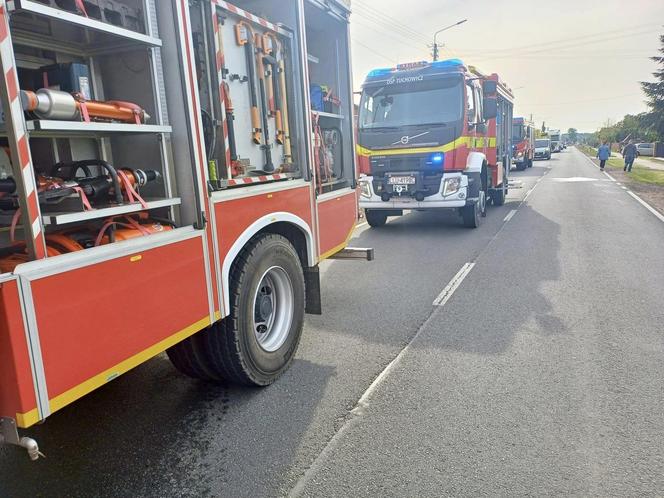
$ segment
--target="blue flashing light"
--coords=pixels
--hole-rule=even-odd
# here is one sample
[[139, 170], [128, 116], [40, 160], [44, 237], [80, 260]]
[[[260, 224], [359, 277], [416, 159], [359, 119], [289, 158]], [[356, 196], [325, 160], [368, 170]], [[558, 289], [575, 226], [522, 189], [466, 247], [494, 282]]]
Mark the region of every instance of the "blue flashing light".
[[435, 61], [431, 63], [431, 67], [438, 68], [451, 68], [455, 67], [464, 66], [464, 62], [457, 58], [449, 59], [441, 61]]
[[367, 78], [375, 78], [388, 75], [389, 74], [393, 72], [393, 68], [381, 68], [379, 69], [375, 69], [369, 72]]
[[433, 153], [430, 157], [430, 162], [434, 165], [442, 165], [444, 161], [444, 154], [441, 152], [435, 152], [437, 153]]

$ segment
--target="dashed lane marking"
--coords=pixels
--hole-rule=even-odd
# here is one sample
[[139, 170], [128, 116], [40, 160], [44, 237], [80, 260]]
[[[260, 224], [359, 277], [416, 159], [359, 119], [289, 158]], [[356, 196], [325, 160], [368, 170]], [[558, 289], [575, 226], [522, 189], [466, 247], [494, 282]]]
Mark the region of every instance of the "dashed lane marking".
[[504, 219], [504, 222], [506, 222], [510, 221], [515, 214], [516, 214], [517, 210], [515, 208], [508, 213]]
[[433, 302], [433, 306], [437, 306], [441, 307], [445, 305], [475, 265], [475, 263], [466, 263], [452, 279]]

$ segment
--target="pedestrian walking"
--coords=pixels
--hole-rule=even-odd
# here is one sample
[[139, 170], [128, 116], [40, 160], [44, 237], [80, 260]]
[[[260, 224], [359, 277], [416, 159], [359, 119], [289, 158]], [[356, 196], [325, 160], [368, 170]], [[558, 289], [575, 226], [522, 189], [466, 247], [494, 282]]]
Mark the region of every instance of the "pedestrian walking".
[[631, 139], [624, 148], [622, 152], [625, 163], [624, 167], [624, 171], [631, 172], [633, 164], [637, 156], [637, 149], [635, 145]]
[[598, 148], [597, 157], [600, 161], [600, 170], [603, 172], [607, 161], [610, 157], [611, 154], [609, 146], [607, 141], [604, 141], [602, 145]]

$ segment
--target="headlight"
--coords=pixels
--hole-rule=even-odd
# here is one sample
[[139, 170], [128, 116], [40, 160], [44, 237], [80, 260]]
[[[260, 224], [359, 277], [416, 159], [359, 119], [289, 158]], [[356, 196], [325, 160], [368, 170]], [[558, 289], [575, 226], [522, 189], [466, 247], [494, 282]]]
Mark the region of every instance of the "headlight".
[[443, 194], [445, 196], [453, 194], [459, 191], [461, 187], [461, 177], [455, 177], [446, 179], [444, 183]]
[[524, 154], [524, 152], [523, 151], [519, 151], [517, 154], [517, 158], [523, 158]]
[[370, 186], [370, 182], [366, 180], [361, 180], [358, 182], [361, 190], [361, 196], [367, 198], [371, 198], [372, 196], [371, 188]]

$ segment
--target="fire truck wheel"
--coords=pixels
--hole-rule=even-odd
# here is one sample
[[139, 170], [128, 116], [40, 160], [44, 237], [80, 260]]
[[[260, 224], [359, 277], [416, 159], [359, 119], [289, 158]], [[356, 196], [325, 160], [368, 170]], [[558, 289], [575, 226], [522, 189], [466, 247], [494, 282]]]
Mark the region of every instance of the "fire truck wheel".
[[527, 168], [528, 166], [528, 168], [532, 168], [533, 166], [533, 159], [529, 159], [528, 162]]
[[297, 252], [284, 236], [273, 234], [266, 234], [257, 238], [239, 256], [231, 269], [231, 315], [220, 322], [218, 333], [207, 334], [208, 354], [210, 361], [222, 378], [239, 384], [259, 386], [266, 386], [275, 381], [289, 366], [292, 361], [299, 344], [304, 321], [305, 297], [304, 273]]
[[231, 314], [221, 321], [178, 344], [167, 351], [169, 357], [176, 368], [186, 375], [205, 380], [218, 381], [223, 380], [239, 384], [255, 386], [266, 386], [274, 382], [290, 365], [298, 347], [304, 322], [305, 292], [304, 275], [300, 260], [294, 248], [286, 238], [275, 234], [263, 234], [252, 241], [237, 258], [231, 269]]
[[503, 184], [501, 187], [491, 191], [491, 198], [493, 206], [500, 206], [504, 205], [506, 197], [506, 190]]
[[379, 210], [366, 210], [365, 213], [366, 219], [368, 223], [371, 227], [380, 227], [385, 225], [387, 220], [387, 216]]
[[526, 161], [523, 162], [518, 164], [516, 168], [517, 171], [524, 171], [528, 166]]
[[[477, 201], [465, 206], [461, 209], [461, 213], [463, 221], [464, 226], [468, 228], [478, 228], [481, 223], [482, 214], [481, 201]], [[483, 192], [480, 192], [481, 195]]]

